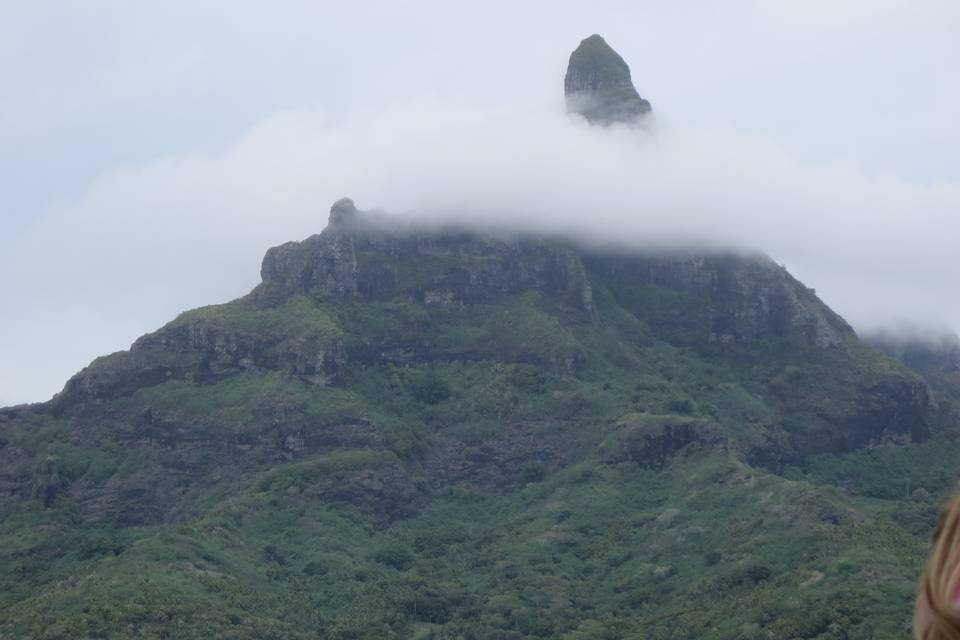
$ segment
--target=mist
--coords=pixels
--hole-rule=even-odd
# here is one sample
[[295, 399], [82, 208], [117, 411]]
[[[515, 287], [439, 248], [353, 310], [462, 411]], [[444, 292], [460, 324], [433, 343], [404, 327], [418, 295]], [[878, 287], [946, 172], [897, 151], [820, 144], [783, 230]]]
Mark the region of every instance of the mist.
[[[362, 209], [381, 209], [399, 216], [506, 230], [565, 235], [638, 249], [681, 248], [760, 250], [784, 265], [859, 330], [874, 332], [888, 327], [960, 329], [960, 302], [954, 294], [960, 273], [955, 254], [960, 231], [960, 177], [942, 168], [957, 158], [932, 142], [925, 157], [919, 133], [905, 143], [921, 161], [903, 168], [842, 153], [822, 153], [824, 140], [874, 131], [877, 145], [898, 137], [894, 124], [866, 111], [858, 122], [839, 106], [832, 112], [822, 99], [812, 99], [806, 116], [788, 125], [744, 127], [730, 105], [683, 102], [640, 55], [638, 40], [608, 38], [632, 66], [640, 94], [652, 101], [655, 115], [647, 127], [592, 127], [565, 112], [561, 89], [566, 55], [587, 32], [570, 21], [546, 44], [538, 42], [532, 64], [509, 65], [516, 49], [488, 61], [496, 72], [476, 80], [468, 91], [436, 84], [343, 102], [291, 96], [292, 106], [272, 110], [218, 142], [161, 151], [150, 158], [102, 170], [74, 195], [68, 194], [25, 222], [0, 255], [7, 305], [0, 319], [0, 405], [47, 399], [94, 357], [123, 348], [188, 308], [227, 301], [244, 294], [259, 282], [260, 258], [269, 247], [322, 231], [331, 202], [347, 195]], [[680, 57], [662, 63], [678, 74], [695, 72], [716, 88], [707, 71]], [[915, 10], [893, 2], [884, 4], [885, 29]], [[930, 132], [930, 139], [952, 139], [955, 129]], [[773, 108], [759, 85], [750, 96]], [[800, 132], [811, 132], [809, 145], [797, 144]], [[774, 23], [783, 16], [758, 10]], [[941, 113], [939, 101], [922, 112]], [[923, 16], [947, 5], [931, 3]]]

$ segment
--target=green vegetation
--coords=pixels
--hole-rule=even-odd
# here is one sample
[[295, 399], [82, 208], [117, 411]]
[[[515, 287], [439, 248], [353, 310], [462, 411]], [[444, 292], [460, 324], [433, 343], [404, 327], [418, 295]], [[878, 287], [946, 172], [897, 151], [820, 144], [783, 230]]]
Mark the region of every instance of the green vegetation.
[[[923, 538], [900, 525], [902, 501], [861, 497], [805, 479], [791, 481], [750, 469], [720, 453], [702, 453], [679, 459], [658, 472], [629, 463], [603, 465], [589, 459], [556, 472], [524, 478], [525, 486], [504, 496], [460, 491], [437, 497], [428, 509], [385, 528], [372, 528], [348, 505], [332, 505], [306, 489], [359, 469], [373, 470], [387, 461], [380, 454], [360, 452], [297, 462], [270, 470], [200, 516], [175, 525], [128, 528], [70, 525], [69, 505], [25, 511], [3, 521], [4, 562], [17, 558], [4, 583], [4, 633], [12, 637], [70, 638], [106, 634], [122, 637], [324, 637], [507, 637], [634, 638], [763, 637], [771, 630], [785, 638], [904, 638], [916, 570], [924, 550]], [[926, 499], [917, 504], [929, 513], [935, 501]]]
[[[527, 264], [510, 265], [509, 277], [548, 284], [519, 288], [495, 279], [467, 305], [457, 285], [493, 279], [505, 260], [493, 251], [470, 257], [440, 251], [425, 261], [365, 248], [358, 256], [389, 295], [263, 295], [187, 312], [128, 352], [100, 359], [50, 404], [0, 413], [0, 638], [273, 638], [506, 640], [535, 638], [680, 640], [693, 638], [879, 640], [907, 637], [915, 581], [935, 514], [960, 472], [960, 431], [951, 409], [927, 407], [922, 383], [902, 366], [863, 346], [804, 289], [797, 294], [826, 319], [831, 348], [812, 348], [806, 337], [761, 326], [746, 295], [670, 286], [618, 269], [590, 269], [591, 305], [587, 309], [554, 272], [553, 245], [541, 245]], [[716, 265], [718, 282], [736, 282], [738, 262]], [[755, 323], [727, 327], [729, 317]], [[774, 328], [795, 326], [774, 316]]]
[[292, 339], [313, 335], [327, 337], [339, 334], [339, 330], [333, 319], [311, 299], [301, 296], [294, 296], [280, 306], [272, 308], [260, 308], [241, 301], [198, 308], [182, 314], [171, 323], [170, 327], [185, 326], [204, 328], [208, 326], [224, 330], [260, 335], [276, 334]]

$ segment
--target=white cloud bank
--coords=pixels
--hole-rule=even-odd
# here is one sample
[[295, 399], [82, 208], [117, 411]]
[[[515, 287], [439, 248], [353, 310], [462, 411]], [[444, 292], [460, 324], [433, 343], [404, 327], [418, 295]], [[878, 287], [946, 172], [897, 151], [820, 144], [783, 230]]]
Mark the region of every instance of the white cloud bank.
[[[258, 282], [259, 259], [267, 247], [319, 231], [331, 201], [348, 194], [362, 207], [515, 223], [646, 243], [684, 240], [760, 248], [787, 266], [860, 329], [890, 322], [960, 327], [955, 250], [960, 180], [960, 4], [953, 0], [640, 0], [540, 0], [473, 3], [375, 0], [359, 3], [168, 0], [162, 3], [36, 1], [0, 4], [0, 204], [0, 405], [49, 398], [69, 376], [97, 355], [122, 348], [184, 309], [240, 296]], [[631, 66], [640, 93], [652, 101], [659, 122], [651, 135], [583, 127], [564, 116], [560, 96], [565, 59], [580, 37], [601, 32]]]
[[319, 109], [290, 109], [267, 118], [219, 153], [175, 156], [101, 177], [78, 203], [54, 211], [34, 224], [0, 260], [10, 310], [0, 317], [0, 404], [46, 399], [93, 356], [122, 348], [186, 308], [228, 300], [245, 293], [258, 282], [259, 259], [268, 247], [320, 231], [330, 203], [342, 196], [352, 196], [360, 207], [531, 228], [577, 234], [638, 245], [699, 243], [761, 249], [789, 268], [860, 329], [906, 320], [914, 324], [960, 327], [960, 299], [953, 295], [960, 277], [956, 246], [960, 233], [960, 183], [923, 184], [867, 175], [853, 166], [797, 160], [768, 138], [672, 121], [663, 113], [648, 133], [623, 128], [597, 129], [565, 114], [559, 100], [483, 109], [442, 99], [417, 99], [330, 122]]

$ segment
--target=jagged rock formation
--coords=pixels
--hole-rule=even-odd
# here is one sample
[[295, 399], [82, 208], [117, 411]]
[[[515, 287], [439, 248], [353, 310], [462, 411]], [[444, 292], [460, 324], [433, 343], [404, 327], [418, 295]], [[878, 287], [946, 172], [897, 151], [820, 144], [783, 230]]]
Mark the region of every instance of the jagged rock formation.
[[456, 229], [439, 232], [414, 226], [403, 227], [380, 220], [365, 212], [358, 212], [348, 198], [333, 204], [328, 226], [321, 234], [270, 249], [264, 258], [261, 271], [264, 292], [305, 293], [320, 290], [339, 296], [371, 301], [391, 299], [399, 295], [409, 296], [427, 305], [458, 305], [482, 303], [503, 295], [534, 289], [552, 295], [567, 296], [587, 312], [593, 304], [589, 280], [575, 251], [562, 243], [533, 238], [500, 239]]
[[689, 345], [747, 343], [766, 338], [787, 338], [798, 344], [820, 349], [839, 347], [854, 337], [851, 327], [783, 268], [763, 254], [740, 255], [731, 253], [698, 254], [682, 252], [622, 255], [605, 253], [588, 254], [585, 258], [590, 268], [604, 275], [617, 295], [626, 296], [627, 292], [648, 287], [664, 288], [680, 294], [674, 305], [637, 305], [636, 311], [649, 323], [670, 336], [671, 342]]
[[629, 67], [619, 54], [610, 47], [601, 36], [595, 34], [583, 40], [571, 54], [564, 82], [565, 95], [569, 111], [581, 114], [592, 123], [604, 125], [636, 122], [651, 112], [651, 104], [639, 95], [633, 83]]

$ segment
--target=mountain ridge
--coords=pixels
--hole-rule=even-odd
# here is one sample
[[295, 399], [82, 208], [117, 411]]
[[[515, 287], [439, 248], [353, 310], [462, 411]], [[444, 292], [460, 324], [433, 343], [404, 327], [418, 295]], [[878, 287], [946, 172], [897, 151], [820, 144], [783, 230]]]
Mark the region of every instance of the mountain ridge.
[[[602, 275], [611, 291], [624, 292], [636, 286], [660, 288], [703, 303], [685, 310], [683, 317], [656, 318], [657, 308], [646, 308], [643, 298], [634, 312], [660, 331], [669, 344], [717, 350], [762, 340], [782, 340], [797, 348], [841, 351], [858, 342], [852, 328], [781, 267], [762, 254], [704, 253], [610, 254], [592, 249], [585, 250], [558, 239], [546, 240], [527, 235], [502, 240], [462, 228], [452, 231], [425, 231], [420, 228], [378, 224], [378, 219], [357, 211], [349, 198], [334, 203], [326, 230], [300, 243], [287, 243], [267, 251], [262, 264], [263, 283], [251, 293], [253, 305], [265, 312], [295, 295], [328, 295], [362, 301], [389, 301], [400, 295], [426, 307], [460, 307], [491, 302], [502, 296], [531, 291], [565, 300], [584, 314], [583, 320], [593, 320], [593, 286], [587, 273]], [[288, 354], [277, 354], [291, 373], [322, 384], [336, 383], [346, 364], [347, 349], [334, 328], [328, 325]], [[216, 352], [222, 346], [233, 353], [233, 373], [257, 366], [257, 346], [237, 343], [234, 336], [212, 336], [198, 325], [176, 326], [176, 330], [138, 339], [126, 359], [155, 347], [178, 344]], [[922, 416], [929, 401], [921, 384], [908, 384], [900, 394], [906, 403], [891, 411], [899, 416]], [[57, 403], [109, 383], [97, 367], [70, 380]], [[124, 374], [105, 372], [104, 376], [122, 381], [137, 379], [167, 380], [171, 370], [139, 372], [122, 367]], [[412, 356], [379, 356], [399, 363], [419, 357], [422, 364], [434, 358], [428, 345], [394, 345], [395, 349], [410, 349]], [[919, 417], [915, 425], [894, 424], [894, 432], [905, 432], [922, 441], [929, 429]], [[216, 361], [206, 354], [195, 366], [216, 373]], [[571, 371], [577, 359], [573, 356], [565, 366]]]
[[[913, 457], [953, 455], [952, 414], [941, 412], [923, 379], [859, 341], [853, 329], [782, 268], [763, 254], [606, 252], [568, 240], [430, 228], [365, 213], [341, 199], [322, 233], [267, 251], [260, 285], [240, 300], [189, 311], [125, 350], [99, 359], [72, 378], [51, 402], [0, 410], [0, 563], [4, 568], [0, 637], [96, 635], [118, 622], [118, 637], [163, 637], [176, 619], [183, 636], [379, 638], [458, 633], [470, 637], [629, 637], [698, 592], [710, 604], [678, 626], [653, 623], [654, 637], [743, 637], [743, 625], [813, 638], [832, 623], [854, 634], [875, 627], [832, 608], [836, 598], [874, 612], [887, 622], [909, 603], [913, 582], [900, 577], [894, 596], [851, 584], [835, 553], [855, 539], [866, 564], [904, 575], [919, 555], [935, 499], [949, 486], [941, 466], [919, 473]], [[804, 616], [773, 603], [821, 573], [829, 585], [811, 592]], [[866, 522], [900, 544], [897, 554], [854, 533]], [[908, 465], [917, 499], [903, 506], [894, 469]], [[396, 600], [370, 599], [370, 575], [399, 594]], [[557, 609], [537, 606], [546, 579], [555, 581]], [[798, 556], [781, 557], [767, 527], [781, 531]], [[738, 540], [744, 517], [773, 522]], [[778, 614], [757, 624], [756, 599]], [[77, 572], [105, 578], [102, 587], [76, 581]], [[591, 552], [594, 536], [621, 538]], [[610, 592], [610, 571], [626, 586]], [[869, 461], [879, 453], [886, 462], [875, 472]], [[712, 630], [719, 610], [730, 622]]]

